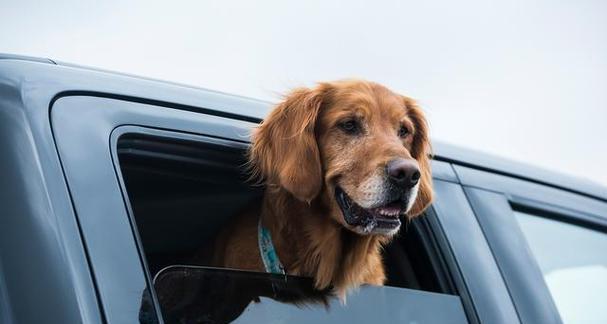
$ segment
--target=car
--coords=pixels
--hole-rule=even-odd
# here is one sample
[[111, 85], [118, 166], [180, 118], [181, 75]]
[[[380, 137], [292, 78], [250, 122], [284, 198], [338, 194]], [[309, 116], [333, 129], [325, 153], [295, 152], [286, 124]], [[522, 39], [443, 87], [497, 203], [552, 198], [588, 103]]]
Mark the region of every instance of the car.
[[[408, 223], [383, 253], [389, 279], [385, 287], [363, 286], [345, 299], [304, 306], [293, 304], [293, 295], [311, 293], [307, 278], [203, 267], [188, 263], [188, 254], [207, 243], [245, 205], [259, 198], [263, 189], [248, 182], [243, 168], [250, 130], [266, 116], [273, 104], [244, 97], [73, 65], [47, 59], [1, 54], [0, 67], [0, 323], [144, 323], [203, 322], [211, 316], [244, 322], [308, 323], [312, 322], [443, 323], [584, 323], [607, 322], [604, 302], [607, 298], [607, 188], [594, 183], [435, 141], [432, 173], [436, 199], [425, 215]], [[167, 300], [160, 290], [163, 285], [189, 290], [176, 300]]]

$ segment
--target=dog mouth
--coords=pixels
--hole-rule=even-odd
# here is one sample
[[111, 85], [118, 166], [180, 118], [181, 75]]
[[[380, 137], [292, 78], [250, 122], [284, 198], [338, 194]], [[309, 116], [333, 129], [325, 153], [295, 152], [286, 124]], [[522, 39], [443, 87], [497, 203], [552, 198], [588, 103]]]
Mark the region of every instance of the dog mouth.
[[335, 192], [336, 199], [342, 211], [344, 219], [348, 225], [353, 226], [358, 233], [363, 234], [393, 234], [397, 231], [401, 224], [400, 216], [405, 214], [407, 203], [401, 199], [394, 200], [383, 205], [369, 208], [364, 208], [354, 202], [340, 187], [336, 187]]

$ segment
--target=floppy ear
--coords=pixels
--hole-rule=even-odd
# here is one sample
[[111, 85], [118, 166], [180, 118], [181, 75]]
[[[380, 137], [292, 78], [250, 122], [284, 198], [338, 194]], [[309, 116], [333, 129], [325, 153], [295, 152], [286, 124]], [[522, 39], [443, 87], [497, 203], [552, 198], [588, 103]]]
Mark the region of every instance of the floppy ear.
[[416, 201], [409, 212], [410, 217], [414, 217], [420, 214], [429, 206], [433, 199], [432, 179], [430, 162], [431, 156], [431, 145], [429, 137], [428, 125], [423, 112], [413, 99], [403, 96], [408, 115], [411, 119], [414, 125], [415, 129], [413, 134], [414, 138], [412, 144], [411, 154], [418, 162], [421, 174], [420, 185]]
[[315, 125], [328, 85], [322, 84], [313, 89], [303, 88], [296, 89], [287, 95], [284, 101], [277, 106], [253, 133], [249, 156], [254, 176], [264, 179], [267, 185], [281, 186], [295, 196], [298, 200], [309, 202], [319, 194], [323, 182], [322, 169], [318, 147], [315, 135]]

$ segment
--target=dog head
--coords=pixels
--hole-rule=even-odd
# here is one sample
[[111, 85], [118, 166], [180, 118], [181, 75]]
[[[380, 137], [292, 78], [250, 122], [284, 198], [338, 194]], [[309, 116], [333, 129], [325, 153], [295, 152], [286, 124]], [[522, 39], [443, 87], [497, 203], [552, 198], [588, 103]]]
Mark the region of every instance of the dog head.
[[279, 104], [253, 133], [253, 143], [250, 150], [250, 159], [254, 171], [263, 178], [268, 186], [280, 186], [301, 201], [320, 203], [332, 219], [346, 228], [359, 234], [392, 236], [401, 226], [401, 216], [414, 217], [420, 214], [432, 201], [431, 173], [429, 157], [430, 151], [427, 124], [422, 112], [412, 99], [394, 93], [381, 85], [366, 81], [350, 80], [318, 84], [314, 89], [302, 88], [294, 90]]

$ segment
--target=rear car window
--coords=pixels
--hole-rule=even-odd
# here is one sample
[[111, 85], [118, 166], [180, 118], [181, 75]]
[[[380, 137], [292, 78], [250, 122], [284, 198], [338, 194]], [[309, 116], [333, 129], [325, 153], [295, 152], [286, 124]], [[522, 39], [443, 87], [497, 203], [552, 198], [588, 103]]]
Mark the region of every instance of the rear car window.
[[564, 323], [607, 323], [607, 309], [604, 304], [607, 299], [607, 233], [568, 223], [517, 211], [515, 215], [527, 240], [529, 246], [538, 263]]

